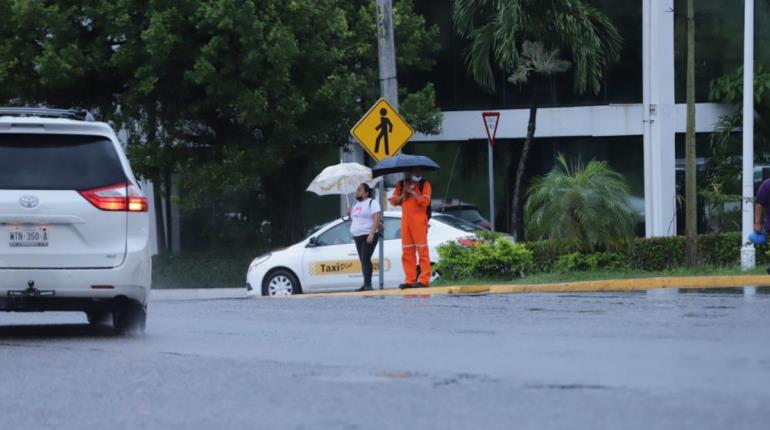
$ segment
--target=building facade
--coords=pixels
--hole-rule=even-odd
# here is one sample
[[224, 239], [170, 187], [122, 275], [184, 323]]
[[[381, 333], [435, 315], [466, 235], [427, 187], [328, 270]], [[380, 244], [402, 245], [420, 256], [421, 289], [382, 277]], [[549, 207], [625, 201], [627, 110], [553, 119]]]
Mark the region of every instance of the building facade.
[[[594, 0], [594, 4], [609, 16], [624, 37], [620, 61], [608, 69], [600, 93], [575, 94], [572, 90], [572, 79], [568, 72], [551, 80], [549, 93], [538, 112], [535, 140], [526, 174], [528, 178], [545, 173], [552, 167], [555, 154], [560, 151], [571, 157], [604, 160], [626, 176], [644, 227], [638, 233], [648, 236], [668, 236], [677, 234], [677, 171], [682, 169], [686, 117], [685, 92], [685, 43], [684, 0]], [[513, 169], [527, 128], [529, 100], [528, 88], [509, 84], [501, 74], [495, 93], [482, 91], [467, 74], [463, 58], [466, 44], [452, 29], [450, 1], [416, 1], [417, 10], [439, 29], [441, 47], [435, 68], [429, 73], [399, 77], [400, 85], [417, 89], [432, 81], [436, 88], [438, 105], [445, 114], [440, 135], [416, 135], [408, 151], [434, 156], [443, 168], [433, 176], [435, 197], [456, 197], [476, 204], [488, 215], [486, 176], [486, 135], [481, 112], [496, 111], [501, 113], [495, 149], [496, 215], [498, 228], [505, 230]], [[698, 157], [705, 156], [709, 136], [720, 117], [732, 111], [734, 107], [711, 102], [708, 85], [715, 79], [732, 72], [742, 64], [743, 2], [735, 0], [697, 0], [696, 5], [696, 128], [698, 135]], [[757, 5], [756, 62], [770, 62], [770, 25], [770, 13], [766, 5]]]

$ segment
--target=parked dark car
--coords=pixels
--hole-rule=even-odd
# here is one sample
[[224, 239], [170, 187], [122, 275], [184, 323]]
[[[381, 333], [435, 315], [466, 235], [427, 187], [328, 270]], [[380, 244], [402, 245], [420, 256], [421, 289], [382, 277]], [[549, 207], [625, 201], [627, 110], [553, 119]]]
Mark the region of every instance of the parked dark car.
[[487, 230], [491, 230], [492, 227], [490, 222], [482, 216], [479, 208], [475, 205], [469, 203], [463, 202], [458, 199], [435, 199], [431, 202], [432, 206], [433, 212], [451, 215], [469, 222]]

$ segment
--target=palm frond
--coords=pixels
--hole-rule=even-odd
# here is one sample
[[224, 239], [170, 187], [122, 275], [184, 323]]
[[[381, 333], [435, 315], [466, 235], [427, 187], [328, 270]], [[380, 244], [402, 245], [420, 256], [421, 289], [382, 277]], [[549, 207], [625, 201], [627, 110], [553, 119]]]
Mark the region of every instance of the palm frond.
[[593, 160], [587, 163], [578, 160], [571, 162], [562, 154], [557, 154], [555, 167], [547, 175], [533, 179], [526, 195], [527, 199], [524, 206], [525, 215], [527, 220], [526, 236], [531, 239], [541, 239], [545, 237], [575, 244], [585, 249], [606, 248], [617, 242], [627, 240], [633, 237], [636, 218], [630, 203], [629, 189], [622, 175], [612, 169], [606, 162]]

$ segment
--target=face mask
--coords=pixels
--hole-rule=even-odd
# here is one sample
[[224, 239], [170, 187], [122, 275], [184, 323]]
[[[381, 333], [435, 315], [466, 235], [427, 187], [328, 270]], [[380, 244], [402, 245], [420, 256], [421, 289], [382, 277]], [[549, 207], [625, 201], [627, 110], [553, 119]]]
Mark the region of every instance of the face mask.
[[414, 182], [418, 182], [423, 178], [420, 176], [414, 176], [414, 174], [411, 178], [412, 181]]
[[357, 195], [356, 200], [360, 202], [364, 200], [364, 197], [358, 196]]

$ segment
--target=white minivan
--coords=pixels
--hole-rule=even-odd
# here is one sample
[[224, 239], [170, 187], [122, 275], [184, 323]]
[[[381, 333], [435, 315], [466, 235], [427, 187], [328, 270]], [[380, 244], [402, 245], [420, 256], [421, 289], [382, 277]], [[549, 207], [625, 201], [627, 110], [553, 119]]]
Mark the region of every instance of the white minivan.
[[117, 333], [144, 331], [146, 319], [146, 308], [151, 282], [148, 203], [112, 128], [107, 123], [95, 122], [90, 114], [84, 111], [31, 108], [0, 108], [0, 311], [30, 312], [53, 311], [82, 311], [91, 324], [112, 323]]

